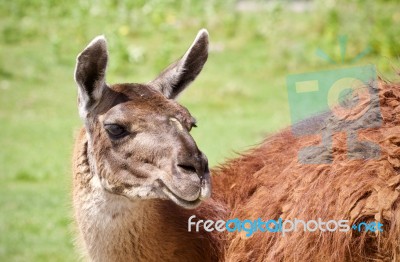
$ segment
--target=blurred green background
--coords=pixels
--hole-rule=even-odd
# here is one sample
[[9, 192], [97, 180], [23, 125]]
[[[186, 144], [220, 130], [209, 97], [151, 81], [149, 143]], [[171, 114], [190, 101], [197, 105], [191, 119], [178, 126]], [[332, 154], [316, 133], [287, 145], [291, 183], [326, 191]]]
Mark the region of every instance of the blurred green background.
[[[157, 75], [163, 68], [181, 56], [190, 45], [198, 30], [203, 27], [209, 30], [211, 43], [209, 60], [199, 78], [179, 99], [198, 120], [198, 128], [192, 132], [199, 146], [209, 158], [212, 166], [260, 142], [267, 134], [275, 132], [290, 123], [286, 86], [286, 75], [375, 63], [381, 77], [394, 80], [399, 67], [400, 41], [400, 5], [395, 1], [350, 1], [217, 1], [173, 0], [99, 1], [39, 1], [16, 0], [0, 2], [0, 257], [0, 261], [74, 261], [80, 258], [74, 247], [74, 230], [70, 200], [71, 178], [70, 161], [74, 135], [81, 124], [76, 107], [76, 88], [73, 77], [76, 56], [92, 38], [99, 34], [105, 34], [109, 41], [110, 62], [108, 70], [108, 82], [147, 82]], [[347, 53], [342, 63], [338, 39], [341, 36], [348, 36]], [[339, 64], [329, 63], [315, 53], [319, 48]], [[369, 46], [370, 52], [354, 64], [350, 61]]]

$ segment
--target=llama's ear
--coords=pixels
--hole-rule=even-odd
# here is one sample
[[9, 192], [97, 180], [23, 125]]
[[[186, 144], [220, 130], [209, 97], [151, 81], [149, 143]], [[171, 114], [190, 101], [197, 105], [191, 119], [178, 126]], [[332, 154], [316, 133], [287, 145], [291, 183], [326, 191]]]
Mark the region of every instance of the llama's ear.
[[107, 45], [105, 37], [103, 35], [95, 37], [84, 50], [78, 55], [75, 71], [75, 80], [78, 85], [79, 114], [83, 119], [87, 117], [88, 112], [98, 103], [105, 88], [107, 88], [105, 81], [105, 74], [108, 58]]
[[208, 57], [208, 33], [206, 29], [201, 29], [198, 33], [193, 43], [181, 59], [167, 67], [157, 78], [149, 83], [156, 89], [160, 91], [168, 98], [174, 99], [182, 91], [194, 80], [201, 71]]

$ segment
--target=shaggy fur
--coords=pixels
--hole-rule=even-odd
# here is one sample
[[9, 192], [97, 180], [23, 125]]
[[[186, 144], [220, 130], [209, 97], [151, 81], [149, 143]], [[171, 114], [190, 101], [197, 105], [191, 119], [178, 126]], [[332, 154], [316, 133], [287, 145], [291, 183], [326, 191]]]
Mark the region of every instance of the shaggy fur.
[[[283, 237], [279, 234], [257, 232], [248, 238], [242, 233], [228, 233], [222, 257], [224, 261], [400, 261], [400, 232], [399, 224], [400, 218], [399, 196], [400, 186], [400, 113], [400, 85], [379, 81], [380, 107], [383, 119], [382, 127], [360, 131], [358, 135], [359, 139], [373, 141], [381, 146], [381, 154], [378, 159], [358, 160], [350, 159], [347, 154], [346, 136], [343, 132], [334, 135], [332, 151], [333, 155], [332, 164], [311, 165], [298, 163], [297, 155], [300, 148], [321, 143], [319, 136], [301, 137], [294, 137], [289, 129], [283, 131], [266, 139], [260, 146], [232, 160], [213, 170], [213, 192], [218, 192], [213, 197], [214, 201], [223, 202], [228, 208], [230, 218], [249, 219], [295, 219], [309, 220], [320, 218], [324, 221], [346, 219], [353, 223], [373, 221], [379, 221], [385, 225], [383, 233], [327, 232], [292, 232]], [[342, 123], [328, 121], [325, 127], [333, 130]], [[315, 154], [314, 158], [322, 160], [327, 157], [326, 154]]]

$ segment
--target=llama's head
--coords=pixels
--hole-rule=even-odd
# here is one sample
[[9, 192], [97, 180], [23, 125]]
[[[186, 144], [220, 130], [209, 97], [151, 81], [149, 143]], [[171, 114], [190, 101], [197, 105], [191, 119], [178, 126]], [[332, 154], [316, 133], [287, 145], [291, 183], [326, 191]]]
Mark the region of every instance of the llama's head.
[[193, 208], [210, 195], [211, 189], [207, 158], [198, 148], [194, 140], [189, 133], [196, 123], [194, 119], [186, 108], [178, 104], [174, 99], [197, 77], [208, 57], [208, 34], [206, 30], [201, 30], [198, 34], [192, 45], [182, 58], [168, 67], [155, 79], [146, 84], [118, 84], [110, 85], [106, 84], [105, 75], [108, 58], [107, 45], [104, 36], [97, 37], [78, 55], [75, 73], [75, 79], [78, 85], [78, 95], [79, 113], [84, 122], [88, 139], [88, 148], [89, 160], [92, 172], [97, 176], [103, 189], [111, 193], [125, 196], [133, 200], [157, 198], [168, 199], [185, 208]]

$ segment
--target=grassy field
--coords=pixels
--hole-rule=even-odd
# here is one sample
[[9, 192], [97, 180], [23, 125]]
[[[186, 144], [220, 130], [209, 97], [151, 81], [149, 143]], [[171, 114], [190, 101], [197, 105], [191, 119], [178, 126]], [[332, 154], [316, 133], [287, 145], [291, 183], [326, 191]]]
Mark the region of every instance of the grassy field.
[[[147, 82], [166, 66], [184, 53], [200, 28], [206, 27], [210, 31], [211, 47], [209, 59], [200, 77], [180, 98], [180, 102], [187, 107], [198, 120], [198, 128], [193, 131], [193, 135], [213, 166], [258, 143], [268, 134], [290, 124], [289, 108], [286, 90], [286, 75], [356, 65], [375, 64], [382, 78], [394, 79], [399, 68], [400, 40], [400, 5], [393, 1], [311, 1], [304, 4], [305, 10], [299, 12], [291, 2], [257, 2], [257, 8], [239, 8], [235, 1], [156, 0], [142, 1], [98, 1], [94, 4], [87, 1], [16, 1], [0, 1], [0, 257], [0, 261], [76, 261], [79, 257], [73, 246], [74, 237], [70, 201], [71, 176], [70, 171], [70, 159], [74, 134], [81, 124], [76, 107], [76, 88], [73, 78], [75, 57], [94, 36], [104, 33], [108, 39], [110, 51], [108, 82]], [[348, 36], [347, 53], [342, 63], [338, 40], [339, 36]], [[316, 55], [316, 49], [321, 49], [340, 64], [333, 64]], [[352, 65], [350, 60], [369, 46], [369, 53]]]

